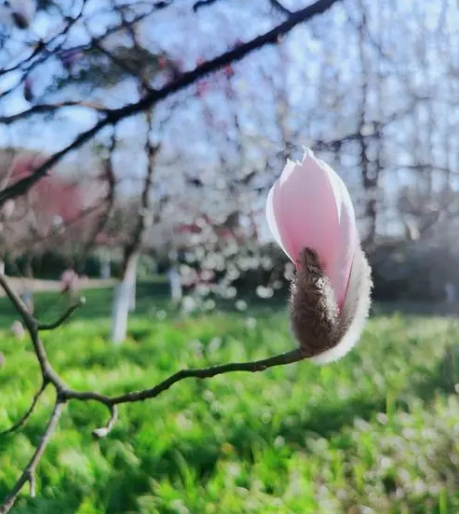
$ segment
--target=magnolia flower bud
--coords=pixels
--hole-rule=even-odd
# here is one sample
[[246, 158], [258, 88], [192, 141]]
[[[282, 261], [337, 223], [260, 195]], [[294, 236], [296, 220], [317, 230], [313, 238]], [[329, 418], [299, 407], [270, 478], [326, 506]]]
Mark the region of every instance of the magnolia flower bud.
[[316, 158], [308, 149], [300, 163], [288, 161], [281, 175], [270, 191], [267, 202], [267, 220], [274, 238], [295, 265], [297, 272], [292, 287], [290, 310], [293, 331], [305, 356], [318, 363], [326, 363], [339, 359], [347, 353], [359, 339], [367, 318], [371, 301], [370, 296], [372, 284], [370, 268], [360, 244], [352, 202], [346, 187], [340, 178], [328, 165]]

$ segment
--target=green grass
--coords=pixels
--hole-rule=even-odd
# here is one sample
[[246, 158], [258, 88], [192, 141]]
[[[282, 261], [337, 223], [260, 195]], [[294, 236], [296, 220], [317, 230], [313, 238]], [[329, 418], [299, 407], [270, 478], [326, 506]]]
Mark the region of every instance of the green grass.
[[[143, 514], [269, 513], [278, 514], [459, 513], [459, 401], [455, 392], [455, 370], [459, 355], [454, 345], [459, 333], [459, 325], [447, 318], [380, 314], [372, 320], [359, 347], [340, 362], [320, 369], [306, 362], [255, 374], [233, 373], [205, 381], [187, 380], [178, 384], [155, 400], [121, 407], [120, 419], [110, 436], [100, 441], [92, 440], [91, 430], [104, 424], [108, 414], [101, 405], [71, 402], [38, 470], [38, 495], [31, 500], [25, 490], [16, 508], [16, 513]], [[110, 394], [151, 386], [180, 368], [259, 358], [292, 348], [285, 312], [262, 308], [245, 314], [219, 313], [187, 319], [174, 318], [162, 295], [149, 296], [147, 288], [141, 292], [140, 313], [132, 318], [129, 341], [118, 349], [107, 343], [110, 290], [88, 292], [88, 305], [67, 326], [45, 335], [44, 341], [56, 370], [75, 388], [93, 389]], [[6, 355], [6, 366], [0, 369], [0, 430], [5, 429], [26, 410], [40, 379], [28, 340], [14, 341], [5, 330], [0, 340], [0, 350]], [[53, 397], [50, 390], [25, 429], [0, 441], [0, 498], [4, 497], [31, 454], [52, 406]], [[38, 299], [38, 311], [49, 321], [59, 309], [54, 295], [44, 295]], [[13, 319], [5, 301], [0, 302], [1, 324], [7, 328]]]

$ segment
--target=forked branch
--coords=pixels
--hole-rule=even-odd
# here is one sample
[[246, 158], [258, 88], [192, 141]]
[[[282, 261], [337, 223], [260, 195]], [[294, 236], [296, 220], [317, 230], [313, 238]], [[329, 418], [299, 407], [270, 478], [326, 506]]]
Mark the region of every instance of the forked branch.
[[0, 506], [0, 514], [6, 514], [13, 506], [23, 486], [28, 482], [30, 485], [32, 497], [35, 493], [35, 470], [61, 415], [65, 405], [69, 400], [90, 401], [96, 401], [108, 407], [110, 412], [110, 416], [106, 426], [93, 430], [93, 436], [99, 438], [106, 437], [112, 430], [118, 418], [118, 404], [131, 403], [154, 398], [161, 394], [180, 381], [190, 378], [204, 379], [231, 372], [260, 372], [272, 367], [285, 365], [303, 360], [305, 356], [300, 349], [257, 361], [238, 363], [232, 363], [200, 369], [184, 369], [172, 375], [151, 388], [139, 391], [130, 392], [122, 395], [110, 397], [94, 391], [77, 391], [68, 387], [53, 368], [49, 360], [45, 349], [39, 337], [40, 330], [51, 330], [58, 327], [68, 319], [82, 303], [81, 301], [67, 310], [56, 322], [49, 324], [40, 324], [28, 311], [17, 294], [9, 285], [5, 276], [0, 274], [0, 284], [22, 318], [27, 328], [41, 371], [43, 384], [35, 396], [31, 406], [25, 415], [12, 427], [0, 435], [10, 433], [24, 426], [34, 409], [42, 393], [48, 385], [53, 386], [56, 392], [56, 402], [50, 419], [43, 435], [32, 458], [19, 478], [9, 495]]

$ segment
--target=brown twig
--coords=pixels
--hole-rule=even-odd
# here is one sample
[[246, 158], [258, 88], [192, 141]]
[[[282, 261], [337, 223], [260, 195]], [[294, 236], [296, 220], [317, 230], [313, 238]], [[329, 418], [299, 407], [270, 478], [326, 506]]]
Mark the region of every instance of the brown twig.
[[299, 348], [289, 352], [264, 359], [256, 361], [239, 363], [231, 363], [207, 368], [197, 369], [184, 369], [172, 375], [152, 388], [135, 392], [127, 393], [119, 396], [109, 397], [96, 392], [80, 392], [72, 390], [68, 390], [63, 393], [64, 399], [90, 400], [97, 401], [106, 405], [110, 406], [141, 401], [154, 398], [158, 396], [178, 382], [188, 378], [197, 378], [202, 379], [211, 378], [222, 374], [236, 372], [260, 372], [272, 367], [285, 365], [301, 361], [305, 359], [305, 357]]
[[211, 5], [217, 1], [218, 0], [199, 0], [195, 2], [193, 6], [193, 11], [196, 12], [201, 8], [207, 6]]
[[184, 369], [172, 375], [153, 387], [148, 389], [128, 393], [112, 397], [93, 391], [77, 391], [68, 387], [54, 370], [48, 358], [44, 347], [39, 337], [39, 330], [49, 330], [60, 326], [76, 309], [80, 304], [71, 307], [56, 322], [47, 325], [41, 324], [32, 317], [18, 295], [11, 289], [5, 276], [0, 273], [0, 284], [22, 318], [28, 330], [35, 354], [39, 363], [44, 384], [35, 397], [32, 406], [21, 421], [16, 424], [14, 431], [24, 425], [43, 391], [47, 385], [52, 385], [56, 391], [56, 403], [51, 418], [31, 460], [18, 480], [9, 495], [0, 506], [0, 514], [5, 514], [10, 511], [24, 485], [29, 482], [33, 494], [35, 487], [35, 470], [54, 430], [66, 402], [71, 400], [88, 401], [96, 401], [108, 407], [110, 411], [110, 417], [106, 426], [93, 430], [93, 436], [99, 438], [107, 436], [113, 428], [118, 418], [118, 405], [152, 399], [164, 392], [177, 383], [188, 378], [195, 378], [204, 379], [231, 372], [260, 372], [272, 367], [284, 365], [305, 360], [305, 355], [298, 349], [279, 355], [256, 361], [240, 363], [232, 363], [201, 369]]
[[56, 328], [60, 326], [72, 316], [80, 307], [84, 305], [86, 301], [85, 297], [80, 297], [77, 303], [72, 305], [54, 322], [46, 324], [38, 323], [37, 330], [44, 331], [54, 330]]
[[110, 417], [108, 422], [106, 426], [101, 428], [95, 429], [93, 430], [92, 435], [97, 438], [103, 438], [107, 436], [111, 431], [115, 424], [118, 418], [118, 409], [117, 405], [113, 405], [109, 407], [110, 411]]
[[23, 416], [14, 424], [8, 429], [0, 432], [0, 437], [10, 434], [16, 431], [24, 426], [33, 412], [37, 404], [39, 399], [49, 383], [48, 381], [43, 381], [41, 386], [37, 392], [34, 396], [31, 404], [29, 408]]
[[269, 0], [273, 8], [278, 10], [281, 13], [285, 15], [291, 15], [292, 13], [291, 11], [281, 4], [281, 2], [277, 0]]
[[53, 384], [59, 394], [67, 388], [62, 380], [53, 369], [48, 359], [46, 351], [39, 337], [38, 323], [35, 319], [29, 312], [25, 304], [10, 286], [5, 276], [0, 273], [0, 285], [4, 290], [7, 296], [23, 320], [29, 333], [33, 345], [34, 351], [40, 366], [43, 381], [49, 382]]
[[32, 498], [35, 494], [35, 476], [36, 468], [45, 450], [56, 427], [65, 406], [65, 402], [58, 398], [54, 406], [51, 417], [41, 438], [38, 444], [34, 454], [8, 496], [0, 507], [0, 514], [5, 514], [9, 512], [14, 505], [21, 490], [27, 482], [30, 484], [30, 490]]
[[81, 253], [80, 262], [84, 261], [95, 244], [98, 236], [99, 236], [107, 225], [112, 215], [114, 207], [117, 181], [115, 175], [113, 163], [114, 153], [116, 149], [117, 141], [116, 132], [116, 128], [114, 125], [113, 129], [108, 147], [108, 155], [104, 164], [104, 178], [107, 184], [107, 194], [103, 201], [105, 208], [97, 223], [95, 223], [90, 235]]
[[102, 105], [96, 103], [81, 101], [66, 101], [53, 104], [38, 104], [24, 111], [8, 116], [0, 116], [0, 123], [8, 125], [21, 119], [37, 114], [52, 113], [64, 108], [69, 107], [84, 108], [93, 110], [102, 113], [106, 112], [107, 108]]
[[[31, 61], [41, 53], [45, 53], [45, 56], [50, 56], [53, 52], [49, 50], [49, 45], [53, 44], [54, 42], [67, 36], [72, 27], [79, 21], [83, 14], [84, 8], [88, 0], [83, 0], [78, 13], [74, 18], [67, 18], [67, 23], [61, 32], [52, 36], [48, 41], [40, 41], [36, 46], [29, 56], [14, 65], [7, 68], [0, 69], [0, 76], [10, 73], [19, 69], [24, 69], [25, 65]], [[42, 60], [33, 62], [33, 65], [43, 62]], [[30, 71], [30, 67], [27, 71]]]

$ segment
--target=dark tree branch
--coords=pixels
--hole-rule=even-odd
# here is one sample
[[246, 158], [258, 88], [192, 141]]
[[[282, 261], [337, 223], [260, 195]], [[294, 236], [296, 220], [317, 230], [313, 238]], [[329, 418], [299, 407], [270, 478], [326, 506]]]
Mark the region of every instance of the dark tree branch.
[[277, 0], [269, 0], [272, 7], [276, 9], [281, 13], [287, 15], [291, 15], [292, 13], [290, 10], [285, 7]]
[[34, 396], [31, 404], [29, 408], [23, 416], [13, 425], [8, 429], [4, 431], [0, 432], [0, 437], [4, 436], [8, 434], [12, 433], [25, 425], [33, 412], [37, 404], [39, 399], [49, 383], [48, 381], [43, 381], [41, 386], [37, 392]]
[[90, 140], [105, 127], [111, 124], [115, 124], [121, 120], [146, 110], [175, 93], [191, 85], [204, 76], [217, 70], [233, 62], [239, 61], [252, 52], [268, 44], [276, 44], [280, 36], [285, 35], [297, 25], [322, 13], [341, 0], [319, 0], [313, 4], [305, 8], [292, 13], [287, 20], [265, 33], [222, 54], [215, 58], [205, 62], [189, 72], [185, 72], [175, 80], [160, 89], [154, 89], [150, 91], [138, 102], [124, 106], [118, 109], [108, 110], [105, 116], [89, 130], [80, 134], [73, 142], [50, 158], [31, 175], [19, 181], [0, 192], [0, 207], [9, 199], [15, 198], [23, 194], [39, 180], [46, 175], [52, 167], [71, 151], [78, 148]]
[[147, 156], [147, 168], [144, 180], [136, 224], [134, 228], [132, 237], [130, 243], [125, 247], [124, 254], [124, 259], [122, 275], [124, 276], [130, 259], [133, 255], [139, 252], [144, 242], [147, 231], [150, 228], [153, 221], [152, 199], [151, 190], [155, 166], [156, 157], [159, 151], [159, 145], [153, 145], [151, 139], [153, 128], [153, 115], [150, 109], [146, 113], [147, 130], [145, 148], [145, 152]]
[[64, 398], [68, 400], [72, 399], [83, 400], [94, 400], [110, 406], [141, 401], [154, 398], [158, 396], [176, 383], [188, 378], [197, 378], [202, 379], [211, 378], [222, 374], [234, 372], [260, 372], [272, 367], [286, 365], [304, 360], [305, 356], [299, 348], [289, 352], [258, 361], [239, 363], [232, 363], [201, 369], [184, 369], [174, 374], [150, 389], [125, 394], [113, 397], [109, 397], [96, 392], [81, 392], [70, 390], [64, 391]]
[[[151, 87], [148, 80], [141, 71], [134, 68], [129, 64], [119, 59], [106, 50], [100, 42], [97, 47], [110, 58], [122, 69], [136, 78], [140, 80], [141, 84], [145, 91], [150, 91]], [[134, 49], [140, 52], [145, 51], [145, 49], [140, 43], [135, 30], [136, 25], [129, 22], [126, 18], [124, 10], [115, 4], [114, 8], [119, 14], [122, 20], [122, 25], [131, 38]]]
[[[210, 378], [223, 374], [240, 371], [245, 372], [260, 372], [275, 366], [279, 366], [301, 361], [306, 358], [301, 349], [297, 349], [280, 355], [257, 361], [241, 363], [232, 363], [201, 369], [184, 369], [172, 375], [152, 388], [111, 397], [92, 391], [77, 391], [67, 387], [57, 373], [53, 370], [39, 336], [39, 329], [50, 329], [58, 326], [68, 318], [69, 314], [64, 315], [55, 323], [51, 325], [40, 325], [29, 313], [19, 297], [10, 287], [4, 275], [0, 275], [0, 284], [22, 318], [28, 330], [33, 346], [35, 354], [39, 363], [44, 384], [51, 384], [56, 390], [56, 403], [50, 420], [42, 438], [31, 460], [18, 480], [9, 495], [0, 506], [0, 514], [6, 514], [13, 506], [21, 490], [26, 483], [30, 483], [32, 495], [35, 488], [35, 470], [61, 415], [66, 402], [70, 400], [91, 401], [97, 401], [110, 408], [110, 417], [107, 426], [93, 430], [94, 437], [102, 438], [109, 434], [116, 422], [118, 417], [117, 404], [130, 403], [155, 398], [178, 382], [188, 378], [197, 378], [201, 379]], [[33, 403], [33, 408], [38, 398], [43, 391], [39, 391]]]
[[46, 331], [53, 330], [66, 322], [80, 307], [84, 305], [86, 301], [85, 297], [81, 297], [78, 302], [72, 305], [54, 322], [46, 324], [38, 323], [37, 329], [41, 331]]
[[105, 170], [104, 177], [107, 183], [108, 191], [104, 202], [106, 207], [99, 220], [95, 225], [82, 252], [82, 256], [79, 262], [83, 262], [90, 251], [94, 247], [97, 237], [103, 230], [106, 226], [113, 212], [116, 189], [116, 178], [113, 163], [113, 158], [117, 143], [116, 132], [116, 127], [113, 128], [108, 149], [108, 155], [105, 161]]
[[38, 323], [28, 311], [26, 306], [17, 294], [13, 291], [4, 275], [0, 273], [0, 285], [4, 290], [7, 296], [14, 306], [16, 310], [20, 315], [29, 333], [33, 345], [34, 351], [40, 366], [43, 381], [52, 383], [55, 387], [58, 393], [60, 393], [66, 389], [67, 389], [64, 383], [54, 370], [49, 362], [46, 351], [39, 337], [38, 327]]
[[40, 114], [53, 113], [66, 107], [76, 107], [89, 109], [103, 113], [107, 112], [107, 108], [99, 104], [81, 101], [67, 101], [53, 104], [39, 104], [19, 113], [8, 116], [0, 116], [0, 123], [9, 124], [36, 114]]
[[[40, 65], [46, 62], [48, 58], [60, 55], [65, 52], [74, 51], [82, 51], [90, 49], [94, 43], [103, 41], [112, 35], [123, 29], [123, 25], [116, 25], [107, 29], [105, 33], [85, 44], [63, 49], [65, 43], [71, 28], [82, 16], [82, 12], [77, 17], [72, 19], [62, 32], [53, 37], [47, 42], [39, 42], [38, 47], [32, 54], [22, 61], [7, 69], [0, 70], [0, 76], [5, 73], [17, 70], [22, 70], [22, 77], [12, 86], [1, 94], [3, 99], [12, 93], [23, 84], [28, 74]], [[149, 11], [136, 16], [129, 23], [135, 24], [151, 16], [155, 11], [163, 9], [171, 5], [172, 1], [167, 2], [156, 2], [152, 4]], [[64, 39], [56, 45], [51, 45], [60, 39]], [[82, 9], [87, 1], [83, 0]]]
[[97, 42], [97, 40], [93, 39], [94, 42], [93, 47], [98, 49], [102, 53], [108, 57], [119, 69], [125, 72], [140, 81], [143, 87], [146, 91], [150, 91], [151, 89], [149, 82], [143, 77], [141, 72], [134, 67], [128, 62], [120, 58], [110, 51], [104, 47], [102, 43]]
[[63, 401], [58, 398], [54, 406], [49, 422], [37, 446], [36, 451], [26, 467], [2, 505], [0, 505], [0, 514], [5, 514], [9, 512], [14, 505], [17, 499], [19, 493], [26, 483], [29, 482], [31, 494], [32, 498], [35, 494], [35, 476], [36, 468], [47, 446], [61, 416], [65, 405]]
[[211, 5], [217, 1], [218, 0], [198, 0], [193, 6], [193, 11], [196, 12], [201, 8], [207, 6]]
[[107, 436], [111, 431], [115, 424], [118, 418], [118, 409], [117, 405], [109, 405], [110, 413], [110, 417], [108, 422], [106, 426], [98, 429], [93, 430], [92, 435], [97, 438], [103, 438]]
[[[82, 0], [82, 2], [78, 14], [73, 18], [67, 18], [67, 24], [60, 33], [54, 35], [47, 41], [39, 41], [28, 57], [8, 68], [0, 69], [0, 76], [20, 69], [24, 70], [24, 66], [42, 53], [47, 57], [51, 56], [55, 51], [55, 49], [51, 50], [48, 48], [57, 40], [67, 36], [72, 27], [81, 19], [87, 0]], [[43, 62], [41, 59], [39, 62]]]

